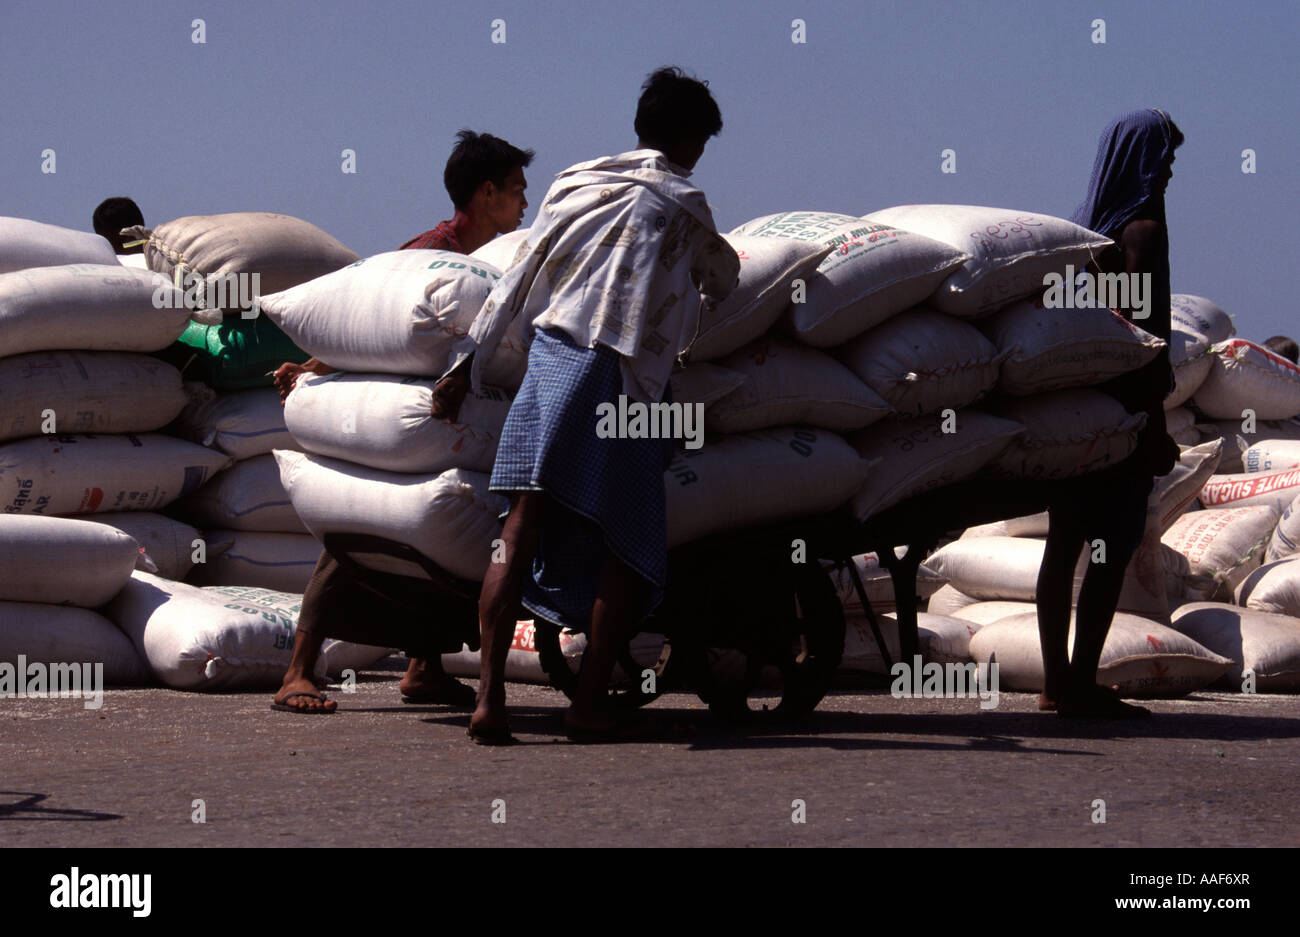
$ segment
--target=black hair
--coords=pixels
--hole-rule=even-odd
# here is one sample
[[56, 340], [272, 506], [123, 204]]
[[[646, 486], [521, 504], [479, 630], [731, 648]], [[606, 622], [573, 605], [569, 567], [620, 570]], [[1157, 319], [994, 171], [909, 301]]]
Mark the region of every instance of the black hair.
[[670, 149], [679, 144], [702, 140], [718, 134], [723, 126], [720, 111], [705, 82], [689, 77], [677, 67], [663, 67], [650, 74], [643, 85], [633, 127], [642, 142], [661, 150]]
[[1261, 343], [1267, 349], [1295, 363], [1300, 359], [1300, 347], [1294, 339], [1286, 336], [1278, 335], [1270, 338]]
[[93, 212], [92, 222], [95, 232], [108, 239], [117, 247], [119, 233], [122, 228], [144, 224], [142, 212], [138, 206], [132, 199], [125, 197], [111, 197], [102, 201]]
[[527, 167], [533, 159], [534, 150], [522, 150], [495, 136], [463, 129], [457, 133], [457, 143], [447, 161], [444, 173], [444, 184], [455, 207], [461, 209], [467, 208], [474, 194], [484, 182], [489, 181], [498, 187], [503, 186], [506, 178], [514, 169]]

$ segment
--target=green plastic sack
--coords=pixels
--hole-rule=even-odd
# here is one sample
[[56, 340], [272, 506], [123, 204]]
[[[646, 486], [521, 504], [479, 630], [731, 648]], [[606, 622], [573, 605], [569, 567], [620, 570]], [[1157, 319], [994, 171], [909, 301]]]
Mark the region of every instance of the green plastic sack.
[[183, 380], [199, 380], [220, 392], [272, 386], [270, 373], [286, 362], [302, 363], [311, 357], [295, 345], [281, 329], [265, 316], [248, 319], [228, 315], [220, 325], [206, 325], [192, 321], [177, 341], [156, 355], [181, 370]]

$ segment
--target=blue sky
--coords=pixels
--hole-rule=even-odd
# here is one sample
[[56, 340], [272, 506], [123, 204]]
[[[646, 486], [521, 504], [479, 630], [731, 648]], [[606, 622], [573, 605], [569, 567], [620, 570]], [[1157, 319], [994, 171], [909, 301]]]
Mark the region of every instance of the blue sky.
[[[1293, 286], [1296, 242], [1300, 4], [1293, 2], [815, 2], [520, 2], [161, 2], [73, 3], [0, 1], [0, 71], [6, 94], [0, 137], [0, 212], [89, 230], [93, 207], [108, 194], [134, 196], [151, 225], [181, 215], [243, 210], [279, 211], [309, 219], [363, 255], [390, 249], [451, 214], [440, 173], [458, 128], [489, 131], [538, 152], [529, 174], [531, 202], [539, 200], [554, 174], [572, 163], [633, 147], [632, 118], [640, 83], [655, 66], [677, 63], [710, 83], [723, 112], [724, 130], [709, 146], [695, 173], [723, 230], [770, 212], [801, 208], [861, 214], [898, 204], [931, 202], [992, 205], [1069, 216], [1084, 194], [1099, 132], [1118, 113], [1148, 105], [1167, 109], [1187, 135], [1168, 194], [1173, 290], [1208, 296], [1235, 316], [1239, 333], [1255, 340], [1300, 329]], [[939, 172], [944, 148], [957, 151], [957, 173]], [[357, 174], [341, 173], [343, 148], [356, 150]], [[505, 20], [506, 43], [491, 43], [493, 19]], [[56, 173], [40, 172], [45, 149], [56, 151]], [[1092, 42], [1093, 20], [1105, 19], [1106, 44]], [[806, 43], [790, 42], [795, 18], [805, 22]], [[1246, 148], [1256, 151], [1256, 173], [1241, 172]], [[193, 19], [204, 19], [206, 43], [193, 43]]]

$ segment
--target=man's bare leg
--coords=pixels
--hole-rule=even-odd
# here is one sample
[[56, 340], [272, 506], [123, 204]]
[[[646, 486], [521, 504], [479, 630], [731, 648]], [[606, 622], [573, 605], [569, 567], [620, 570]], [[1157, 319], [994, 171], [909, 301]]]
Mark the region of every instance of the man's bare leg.
[[1082, 529], [1068, 507], [1051, 510], [1048, 533], [1036, 588], [1036, 599], [1041, 651], [1044, 669], [1044, 689], [1038, 700], [1039, 710], [1055, 710], [1061, 699], [1069, 672], [1068, 639], [1074, 572], [1083, 540]]
[[1074, 646], [1059, 711], [1064, 715], [1116, 718], [1134, 718], [1150, 715], [1150, 710], [1120, 700], [1115, 690], [1097, 685], [1097, 671], [1105, 640], [1111, 626], [1123, 584], [1124, 574], [1132, 553], [1108, 563], [1091, 564], [1084, 578], [1079, 597], [1076, 617]]
[[529, 575], [538, 544], [547, 497], [543, 492], [521, 492], [511, 496], [511, 507], [502, 530], [505, 561], [490, 563], [480, 592], [479, 615], [482, 647], [480, 677], [476, 707], [470, 721], [469, 734], [483, 741], [508, 739], [506, 707], [505, 666], [515, 626], [525, 576]]
[[611, 674], [619, 646], [627, 637], [632, 625], [629, 615], [632, 596], [646, 587], [644, 581], [622, 561], [611, 555], [607, 559], [601, 575], [593, 608], [590, 639], [583, 655], [578, 684], [573, 701], [565, 717], [566, 729], [595, 732], [610, 732], [616, 727], [616, 720], [604, 705]]
[[292, 656], [281, 687], [274, 699], [276, 703], [304, 711], [335, 711], [337, 704], [334, 700], [322, 700], [300, 695], [286, 701], [291, 694], [304, 693], [320, 696], [313, 676], [324, 638], [317, 634], [300, 628], [296, 631]]
[[425, 658], [412, 658], [407, 671], [399, 684], [399, 690], [403, 698], [413, 702], [424, 702], [473, 707], [475, 703], [475, 690], [445, 673], [440, 656]]

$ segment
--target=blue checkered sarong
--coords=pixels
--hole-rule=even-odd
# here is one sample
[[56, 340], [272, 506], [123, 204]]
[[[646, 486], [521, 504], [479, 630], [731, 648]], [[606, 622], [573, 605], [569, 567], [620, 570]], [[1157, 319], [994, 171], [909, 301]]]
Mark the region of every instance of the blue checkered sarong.
[[672, 440], [599, 438], [597, 406], [605, 401], [616, 405], [623, 388], [620, 354], [604, 346], [581, 348], [564, 331], [538, 329], [530, 349], [526, 375], [505, 421], [490, 482], [491, 489], [504, 492], [544, 490], [551, 497], [530, 579], [525, 581], [522, 602], [535, 615], [587, 633], [601, 571], [611, 552], [647, 582], [647, 588], [631, 598], [634, 624], [641, 621], [661, 602], [667, 566], [665, 496], [663, 474], [673, 446]]

